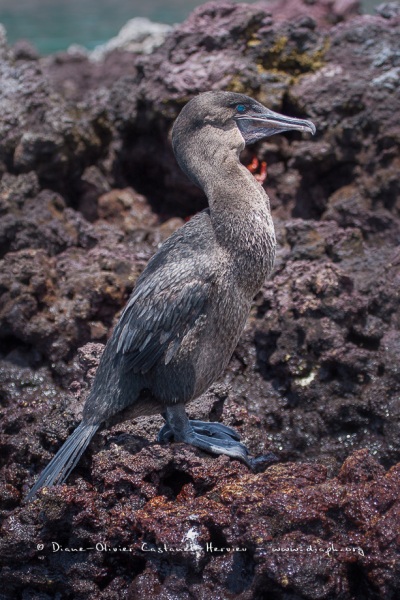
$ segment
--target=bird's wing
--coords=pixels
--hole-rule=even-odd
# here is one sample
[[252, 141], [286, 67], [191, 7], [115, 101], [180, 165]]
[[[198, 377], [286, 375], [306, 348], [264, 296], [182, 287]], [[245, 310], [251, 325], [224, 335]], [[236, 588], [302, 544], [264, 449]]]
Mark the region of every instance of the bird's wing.
[[142, 279], [138, 284], [122, 315], [115, 332], [118, 339], [117, 355], [124, 355], [125, 369], [137, 373], [146, 373], [161, 359], [166, 365], [171, 361], [179, 348], [183, 339], [199, 317], [204, 314], [212, 283], [211, 278], [207, 279], [200, 277], [190, 277], [180, 269], [176, 269], [175, 273], [169, 269], [165, 277], [159, 276], [163, 273], [152, 273], [151, 277]]
[[209, 293], [210, 283], [198, 280], [182, 281], [180, 285], [171, 285], [161, 290], [152, 280], [140, 285], [131, 298], [123, 314], [119, 325], [117, 353], [123, 353], [125, 360], [126, 368], [134, 373], [146, 373], [163, 357], [164, 364], [168, 364], [173, 358], [185, 336], [204, 311]]

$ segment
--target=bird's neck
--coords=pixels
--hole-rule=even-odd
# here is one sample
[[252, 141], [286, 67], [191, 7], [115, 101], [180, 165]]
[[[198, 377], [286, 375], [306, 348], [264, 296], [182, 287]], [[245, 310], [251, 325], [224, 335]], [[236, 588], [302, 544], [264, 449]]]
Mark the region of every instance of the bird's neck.
[[211, 219], [218, 245], [235, 272], [239, 283], [249, 297], [257, 292], [261, 286], [266, 275], [272, 270], [275, 254], [275, 236], [268, 196], [249, 171], [240, 163], [239, 152], [244, 146], [244, 139], [235, 125], [227, 129], [211, 127], [206, 125], [193, 135], [179, 136], [179, 130], [175, 138], [175, 149], [178, 162], [185, 173], [205, 191], [209, 202]]
[[248, 169], [240, 163], [236, 151], [219, 157], [218, 152], [213, 155], [214, 178], [208, 177], [203, 186], [209, 201], [211, 218], [218, 244], [225, 250], [235, 266], [242, 284], [248, 288], [249, 294], [256, 293], [261, 286], [266, 276], [272, 271], [275, 255], [275, 235], [268, 197], [261, 185], [255, 179]]

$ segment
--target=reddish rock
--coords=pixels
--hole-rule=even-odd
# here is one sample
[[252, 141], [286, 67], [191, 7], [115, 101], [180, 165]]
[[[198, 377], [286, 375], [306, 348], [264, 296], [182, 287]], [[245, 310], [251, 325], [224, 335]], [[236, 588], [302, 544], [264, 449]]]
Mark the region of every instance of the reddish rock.
[[125, 233], [130, 233], [141, 228], [147, 228], [155, 226], [157, 222], [156, 216], [151, 210], [145, 197], [134, 192], [131, 188], [121, 190], [114, 190], [100, 196], [97, 201], [98, 205], [98, 218], [117, 225]]

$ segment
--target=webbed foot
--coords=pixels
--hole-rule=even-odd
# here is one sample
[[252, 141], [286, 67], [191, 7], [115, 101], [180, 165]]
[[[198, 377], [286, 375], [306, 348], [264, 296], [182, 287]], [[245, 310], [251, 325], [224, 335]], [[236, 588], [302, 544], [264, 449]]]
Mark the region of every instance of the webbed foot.
[[[240, 440], [240, 436], [235, 430], [220, 423], [212, 422], [206, 422], [195, 420], [189, 420], [189, 424], [193, 429], [195, 433], [219, 439], [231, 439], [239, 441]], [[174, 438], [174, 434], [168, 422], [160, 429], [158, 436], [158, 441], [161, 443], [171, 442]]]
[[165, 442], [173, 440], [185, 442], [208, 452], [215, 454], [225, 454], [231, 457], [241, 460], [251, 468], [252, 466], [251, 462], [252, 460], [246, 447], [239, 442], [240, 438], [236, 431], [220, 423], [212, 423], [193, 420], [189, 420], [187, 416], [183, 405], [176, 405], [178, 406], [168, 407], [164, 415], [166, 423], [161, 429], [158, 435], [158, 442]]

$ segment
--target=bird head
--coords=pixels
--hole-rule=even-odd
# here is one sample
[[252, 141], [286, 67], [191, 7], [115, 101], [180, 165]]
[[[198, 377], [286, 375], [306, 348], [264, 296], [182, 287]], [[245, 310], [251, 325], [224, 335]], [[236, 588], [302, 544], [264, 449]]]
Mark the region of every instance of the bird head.
[[314, 124], [310, 121], [282, 115], [267, 108], [260, 103], [246, 95], [232, 92], [216, 91], [211, 91], [200, 94], [189, 101], [182, 110], [175, 122], [172, 132], [172, 144], [177, 159], [181, 167], [192, 180], [198, 184], [200, 179], [196, 176], [197, 167], [191, 159], [197, 155], [215, 155], [219, 147], [223, 150], [233, 150], [238, 153], [247, 145], [277, 133], [290, 130], [294, 130], [315, 133], [316, 129]]
[[261, 104], [247, 96], [240, 94], [235, 94], [235, 96], [242, 97], [234, 100], [231, 108], [234, 112], [232, 117], [241, 133], [246, 145], [251, 144], [263, 138], [282, 132], [290, 130], [295, 130], [315, 134], [316, 130], [315, 125], [310, 121], [287, 116], [275, 112], [265, 107]]

